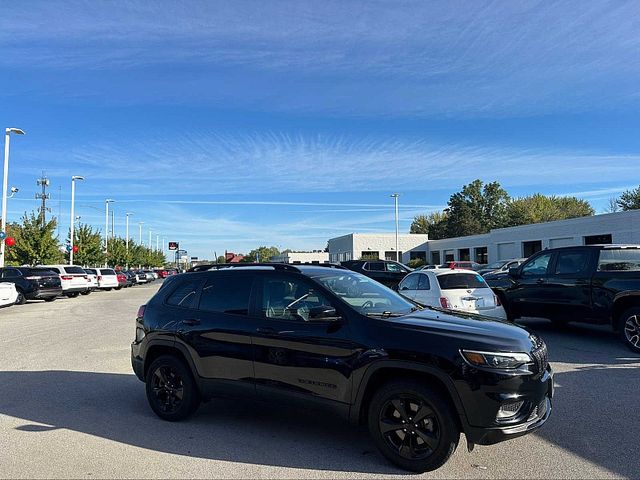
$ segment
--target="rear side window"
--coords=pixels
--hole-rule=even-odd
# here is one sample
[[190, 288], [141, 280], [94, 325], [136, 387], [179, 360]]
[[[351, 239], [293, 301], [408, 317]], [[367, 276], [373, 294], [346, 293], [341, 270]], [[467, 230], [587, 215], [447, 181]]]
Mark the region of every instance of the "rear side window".
[[555, 274], [558, 275], [579, 274], [584, 273], [588, 270], [589, 262], [589, 252], [583, 251], [569, 251], [565, 252], [559, 252], [557, 258], [555, 269]]
[[597, 271], [640, 271], [640, 249], [604, 249], [600, 251]]
[[418, 290], [430, 290], [431, 286], [430, 285], [430, 280], [428, 275], [426, 274], [420, 274], [419, 277]]
[[231, 314], [247, 315], [249, 311], [249, 305], [253, 281], [253, 277], [242, 275], [240, 276], [230, 276], [210, 278], [203, 288], [200, 300], [199, 309], [201, 310]]
[[400, 290], [416, 290], [418, 289], [419, 277], [422, 275], [416, 274], [406, 276], [401, 282], [400, 285]]
[[383, 263], [379, 262], [370, 262], [365, 265], [365, 270], [374, 271], [384, 271], [385, 267]]
[[189, 281], [180, 282], [172, 292], [166, 299], [166, 303], [170, 305], [183, 307], [186, 308], [195, 308], [195, 303], [197, 291], [201, 282], [199, 279], [187, 280]]
[[116, 275], [115, 271], [112, 269], [101, 269], [101, 274], [104, 275]]
[[85, 275], [86, 273], [82, 268], [74, 266], [67, 266], [69, 267], [64, 267], [65, 272], [69, 274], [80, 274]]
[[436, 276], [441, 290], [461, 289], [484, 288], [488, 288], [488, 287], [481, 275], [468, 273], [456, 273]]

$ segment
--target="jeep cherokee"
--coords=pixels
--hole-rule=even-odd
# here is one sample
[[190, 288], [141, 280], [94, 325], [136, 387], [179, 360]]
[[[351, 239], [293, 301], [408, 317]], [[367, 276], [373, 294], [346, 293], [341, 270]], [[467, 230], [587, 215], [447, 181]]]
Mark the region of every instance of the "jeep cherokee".
[[218, 396], [252, 398], [328, 408], [355, 423], [364, 422], [381, 453], [397, 466], [420, 473], [442, 466], [455, 450], [463, 432], [471, 449], [475, 444], [488, 445], [529, 433], [543, 425], [550, 415], [553, 381], [544, 341], [520, 327], [480, 316], [422, 307], [364, 275], [336, 266], [266, 264], [229, 267], [224, 265], [197, 267], [190, 272], [168, 278], [157, 294], [138, 312], [131, 358], [134, 372], [145, 384], [149, 405], [160, 418], [171, 421], [182, 420], [194, 412], [201, 401]]

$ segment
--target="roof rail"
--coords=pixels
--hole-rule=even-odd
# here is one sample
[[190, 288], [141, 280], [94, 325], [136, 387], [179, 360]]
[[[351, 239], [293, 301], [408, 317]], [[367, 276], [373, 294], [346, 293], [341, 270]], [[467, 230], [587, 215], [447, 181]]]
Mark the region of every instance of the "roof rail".
[[228, 263], [206, 264], [195, 266], [188, 270], [188, 272], [199, 272], [213, 270], [219, 270], [231, 268], [260, 267], [271, 267], [276, 270], [300, 272], [299, 266], [309, 266], [342, 269], [346, 269], [346, 268], [336, 264], [315, 264], [311, 263], [297, 264], [275, 263], [271, 262], [257, 263], [241, 263]]

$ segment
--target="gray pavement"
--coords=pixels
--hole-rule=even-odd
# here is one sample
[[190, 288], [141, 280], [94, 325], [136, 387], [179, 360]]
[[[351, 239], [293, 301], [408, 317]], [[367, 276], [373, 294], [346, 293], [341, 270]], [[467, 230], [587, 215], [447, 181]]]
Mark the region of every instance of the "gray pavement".
[[[213, 401], [203, 406], [190, 421], [172, 424], [158, 420], [147, 406], [142, 383], [132, 374], [129, 361], [129, 344], [134, 333], [135, 311], [158, 289], [158, 284], [118, 291], [96, 293], [75, 299], [60, 299], [51, 304], [35, 302], [0, 310], [0, 477], [43, 478], [111, 478], [134, 477], [157, 478], [387, 478], [405, 475], [389, 464], [376, 452], [364, 429], [355, 428], [331, 416], [277, 409], [247, 402]], [[606, 329], [574, 325], [559, 331], [541, 319], [522, 322], [542, 334], [549, 345], [556, 374], [556, 395], [553, 416], [539, 433], [468, 453], [464, 439], [448, 464], [424, 478], [632, 478], [640, 476], [640, 456], [637, 449], [640, 420], [637, 407], [640, 391], [640, 356], [632, 354]]]

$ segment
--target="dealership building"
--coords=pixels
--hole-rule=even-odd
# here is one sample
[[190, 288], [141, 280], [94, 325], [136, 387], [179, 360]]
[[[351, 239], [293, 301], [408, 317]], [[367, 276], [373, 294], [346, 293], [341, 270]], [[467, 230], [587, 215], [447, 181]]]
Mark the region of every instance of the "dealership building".
[[[427, 235], [403, 234], [399, 236], [401, 257], [403, 262], [418, 258], [432, 264], [437, 264], [449, 261], [458, 261], [471, 260], [480, 263], [489, 263], [500, 260], [527, 257], [543, 249], [565, 246], [597, 244], [640, 244], [640, 209], [550, 222], [495, 229], [485, 234], [436, 240], [428, 240]], [[359, 234], [354, 233], [329, 240], [329, 257], [332, 262], [364, 258], [395, 259], [395, 233]]]

